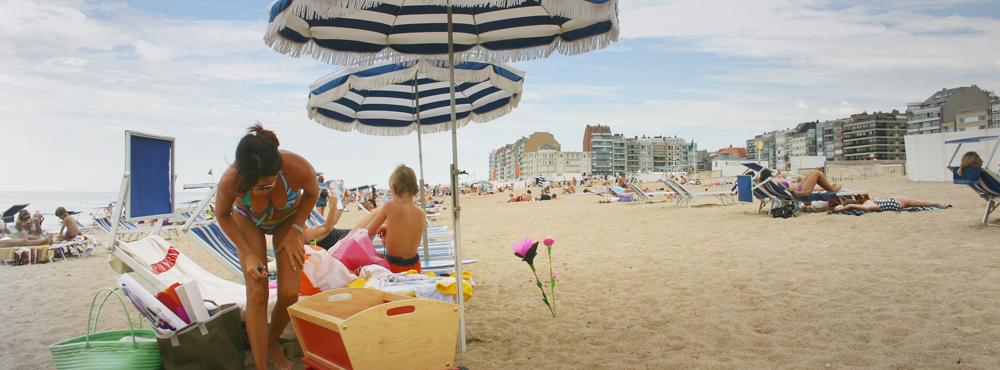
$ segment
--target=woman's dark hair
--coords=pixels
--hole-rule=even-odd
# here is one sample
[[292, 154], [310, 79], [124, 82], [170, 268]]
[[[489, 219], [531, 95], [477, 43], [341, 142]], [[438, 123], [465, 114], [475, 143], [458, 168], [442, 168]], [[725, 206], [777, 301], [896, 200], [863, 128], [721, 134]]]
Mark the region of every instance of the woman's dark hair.
[[759, 181], [764, 181], [771, 177], [771, 172], [769, 169], [765, 168], [760, 171], [759, 177]]
[[262, 177], [276, 176], [283, 166], [283, 159], [278, 150], [279, 142], [274, 132], [265, 129], [258, 121], [256, 124], [248, 128], [248, 134], [242, 138], [237, 147], [235, 156], [236, 182], [236, 193], [247, 193]]

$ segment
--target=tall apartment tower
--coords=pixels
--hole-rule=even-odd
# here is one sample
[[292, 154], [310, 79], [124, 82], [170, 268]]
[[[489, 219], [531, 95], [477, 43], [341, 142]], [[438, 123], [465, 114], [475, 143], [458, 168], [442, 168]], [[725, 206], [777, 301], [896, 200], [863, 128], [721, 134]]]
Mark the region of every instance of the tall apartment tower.
[[907, 131], [907, 117], [897, 110], [890, 112], [877, 112], [870, 114], [865, 113], [852, 115], [849, 122], [843, 124], [843, 134], [844, 160], [863, 160], [873, 154], [880, 160], [905, 160], [905, 150], [904, 137]]
[[605, 175], [611, 175], [613, 172], [613, 149], [612, 134], [609, 126], [599, 125], [594, 126], [586, 125], [583, 141], [583, 152], [591, 152], [591, 169], [593, 174], [598, 176]]
[[[946, 132], [963, 131], [973, 126], [975, 130], [984, 125], [971, 123], [978, 121], [980, 114], [970, 114], [989, 109], [990, 101], [989, 95], [978, 87], [974, 85], [970, 87], [962, 87], [950, 89], [943, 89], [922, 102], [907, 103], [907, 134], [922, 134]], [[977, 121], [964, 122], [967, 117], [975, 117]], [[959, 123], [959, 114], [963, 114], [963, 122]]]

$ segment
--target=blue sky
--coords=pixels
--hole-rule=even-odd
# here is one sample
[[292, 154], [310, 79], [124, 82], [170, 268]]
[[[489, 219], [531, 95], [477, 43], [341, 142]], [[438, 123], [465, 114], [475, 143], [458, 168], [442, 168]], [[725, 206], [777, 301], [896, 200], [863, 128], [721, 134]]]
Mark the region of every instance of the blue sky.
[[[507, 116], [485, 124], [471, 124], [459, 131], [459, 166], [486, 178], [488, 152], [537, 131], [551, 132], [566, 150], [581, 150], [584, 125], [604, 124], [625, 135], [674, 135], [696, 140], [702, 150], [742, 145], [754, 135], [807, 121], [841, 118], [860, 112], [904, 110], [907, 102], [921, 101], [942, 88], [975, 85], [995, 92], [1000, 86], [1000, 1], [898, 0], [852, 1], [732, 0], [623, 0], [620, 4], [621, 39], [605, 50], [569, 57], [560, 55], [515, 65], [527, 71], [522, 104]], [[0, 190], [83, 191], [117, 191], [124, 163], [124, 130], [177, 137], [178, 183], [207, 182], [209, 168], [220, 174], [228, 165], [245, 128], [258, 120], [277, 132], [284, 148], [302, 154], [330, 178], [344, 178], [348, 185], [385, 182], [395, 164], [417, 165], [416, 137], [377, 137], [329, 130], [308, 119], [305, 108], [308, 84], [336, 68], [308, 58], [295, 59], [272, 51], [262, 43], [268, 2], [253, 0], [194, 1], [0, 0], [0, 136], [6, 159]], [[429, 183], [447, 182], [447, 168], [451, 161], [450, 134], [425, 135], [425, 169]]]

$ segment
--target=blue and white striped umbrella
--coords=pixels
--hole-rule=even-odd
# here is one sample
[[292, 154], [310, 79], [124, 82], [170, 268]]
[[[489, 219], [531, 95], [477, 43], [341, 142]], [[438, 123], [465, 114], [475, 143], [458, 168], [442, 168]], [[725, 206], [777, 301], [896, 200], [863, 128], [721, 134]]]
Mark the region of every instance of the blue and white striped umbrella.
[[[425, 57], [443, 60], [448, 53], [447, 10], [443, 0], [277, 0], [269, 9], [270, 21], [264, 40], [273, 50], [296, 57], [310, 55], [323, 62], [341, 65], [369, 65], [379, 61], [400, 61]], [[569, 56], [604, 48], [618, 39], [617, 0], [452, 0], [455, 60], [484, 60], [513, 62], [548, 57], [554, 50]], [[495, 5], [461, 7], [461, 6], [488, 3]]]
[[[422, 61], [399, 64], [386, 62], [366, 67], [347, 67], [311, 83], [308, 107], [310, 118], [328, 127], [343, 131], [356, 130], [365, 134], [387, 136], [407, 135], [416, 129], [418, 122], [422, 133], [434, 133], [450, 130], [451, 115], [447, 68], [436, 62]], [[455, 65], [457, 126], [461, 127], [472, 121], [482, 123], [498, 118], [516, 108], [521, 97], [525, 72], [509, 65], [478, 62], [464, 62]]]

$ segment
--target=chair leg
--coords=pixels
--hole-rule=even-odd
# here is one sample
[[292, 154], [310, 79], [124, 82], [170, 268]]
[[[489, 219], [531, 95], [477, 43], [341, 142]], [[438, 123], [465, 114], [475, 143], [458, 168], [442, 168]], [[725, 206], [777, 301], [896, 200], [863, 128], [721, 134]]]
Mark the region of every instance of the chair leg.
[[995, 224], [989, 223], [988, 218], [996, 209], [1000, 204], [1000, 202], [997, 202], [995, 199], [991, 198], [988, 201], [987, 207], [984, 216], [983, 223], [992, 226], [1000, 226], [1000, 224]]

